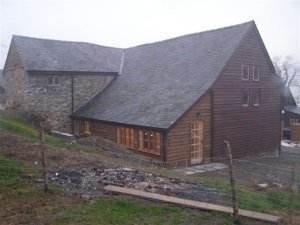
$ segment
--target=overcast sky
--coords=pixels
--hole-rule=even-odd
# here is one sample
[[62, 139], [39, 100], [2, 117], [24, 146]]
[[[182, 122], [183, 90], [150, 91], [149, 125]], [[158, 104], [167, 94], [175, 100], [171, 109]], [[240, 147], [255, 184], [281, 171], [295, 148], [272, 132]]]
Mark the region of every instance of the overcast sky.
[[213, 0], [108, 0], [81, 0], [76, 1], [68, 0], [25, 0], [21, 1], [7, 0], [0, 0], [0, 69], [3, 67], [11, 40], [12, 34], [34, 37], [64, 40], [89, 42], [107, 46], [122, 47], [129, 47], [145, 43], [153, 42], [190, 33], [194, 33], [255, 20], [264, 42], [271, 57], [291, 55], [299, 64], [300, 60], [300, 0], [241, 0], [237, 1]]

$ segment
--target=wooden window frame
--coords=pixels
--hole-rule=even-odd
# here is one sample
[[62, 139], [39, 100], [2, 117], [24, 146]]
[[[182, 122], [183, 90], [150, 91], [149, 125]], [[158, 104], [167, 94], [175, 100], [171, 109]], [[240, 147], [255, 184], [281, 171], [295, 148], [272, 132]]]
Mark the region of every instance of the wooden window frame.
[[134, 149], [135, 143], [135, 130], [131, 128], [123, 127], [117, 127], [117, 143], [127, 148]]
[[[258, 106], [260, 105], [260, 88], [254, 88], [252, 91], [252, 96], [253, 106], [257, 107]], [[258, 98], [258, 104], [256, 101]]]
[[[260, 79], [260, 73], [259, 66], [253, 66], [252, 72], [253, 80], [254, 81], [259, 81]], [[257, 69], [257, 79], [255, 79], [255, 69]]]
[[[248, 81], [249, 79], [250, 73], [249, 69], [250, 71], [249, 65], [242, 65], [242, 80], [244, 81]], [[247, 69], [247, 78], [244, 78], [244, 70], [245, 66]]]
[[[242, 88], [242, 92], [241, 90], [242, 94], [242, 106], [245, 107], [249, 107], [250, 103], [249, 105], [250, 101], [250, 89], [248, 88]], [[247, 91], [247, 104], [244, 104], [244, 91]]]
[[161, 145], [161, 134], [158, 132], [146, 130], [139, 130], [131, 128], [125, 127], [117, 127], [117, 143], [122, 146], [131, 149], [139, 151], [156, 155], [160, 155]]
[[84, 123], [84, 134], [91, 135], [91, 121], [85, 120]]
[[50, 75], [48, 76], [47, 77], [47, 85], [50, 86], [60, 86], [61, 84], [61, 78], [60, 76]]
[[[158, 132], [146, 130], [140, 130], [139, 133], [138, 137], [139, 141], [139, 151], [144, 151], [142, 152], [150, 153], [156, 155], [160, 155], [160, 147], [161, 142], [160, 137], [160, 133]], [[148, 140], [145, 140], [145, 136], [147, 133], [148, 137]]]

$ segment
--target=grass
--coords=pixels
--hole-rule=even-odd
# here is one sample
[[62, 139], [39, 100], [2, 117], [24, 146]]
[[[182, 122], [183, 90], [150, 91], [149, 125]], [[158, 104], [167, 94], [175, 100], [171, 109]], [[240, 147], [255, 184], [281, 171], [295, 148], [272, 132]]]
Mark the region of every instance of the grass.
[[[264, 192], [257, 192], [248, 190], [244, 187], [238, 186], [237, 189], [237, 196], [239, 208], [249, 210], [265, 212], [270, 212], [274, 210], [286, 210], [290, 212], [292, 211], [299, 212], [300, 210], [300, 195], [296, 193], [288, 192], [275, 189], [268, 190]], [[206, 179], [201, 181], [202, 183], [215, 188], [221, 192], [225, 194], [231, 195], [231, 190], [229, 181], [224, 180], [220, 180]]]
[[[68, 195], [63, 189], [56, 185], [50, 183], [50, 188], [53, 193], [47, 195], [43, 193], [41, 186], [37, 187], [30, 184], [22, 175], [23, 170], [27, 170], [31, 169], [34, 173], [34, 169], [24, 163], [7, 159], [0, 154], [0, 205], [5, 207], [7, 214], [3, 223], [11, 223], [6, 219], [11, 219], [14, 223], [45, 224], [116, 224], [162, 224], [200, 224], [198, 223], [209, 224], [212, 219], [217, 224], [230, 224], [230, 217], [219, 213], [212, 213], [196, 210], [158, 204], [135, 200], [121, 199], [100, 199], [91, 203], [78, 199], [74, 201], [76, 197]], [[40, 217], [36, 212], [40, 213], [44, 216]], [[5, 209], [1, 207], [0, 211]]]
[[[28, 138], [30, 141], [34, 142], [38, 142], [39, 140], [39, 134], [37, 128], [33, 126], [28, 122], [17, 115], [8, 113], [0, 110], [0, 129], [4, 130], [13, 134], [14, 134]], [[63, 148], [71, 150], [79, 150], [79, 147], [76, 145], [68, 143], [58, 138], [45, 134], [45, 143], [52, 146], [59, 148]], [[99, 149], [98, 149], [91, 147], [80, 147], [80, 150], [82, 150], [86, 152], [99, 152]]]
[[25, 164], [23, 163], [12, 161], [7, 159], [1, 155], [0, 156], [0, 192], [6, 192], [11, 190], [11, 187], [16, 188], [22, 187], [23, 185], [22, 178], [21, 180], [20, 174], [21, 170], [25, 168]]
[[[72, 223], [79, 224], [116, 224], [114, 225], [123, 224], [154, 224], [158, 225], [177, 224], [207, 224], [208, 220], [210, 220], [212, 216], [210, 213], [197, 210], [183, 208], [165, 205], [161, 205], [132, 200], [112, 199], [100, 199], [91, 204], [85, 205], [80, 204], [70, 207], [67, 211], [67, 215], [63, 218], [58, 219], [58, 224], [68, 224]], [[216, 224], [230, 224], [230, 220], [228, 221], [219, 214], [214, 214]]]

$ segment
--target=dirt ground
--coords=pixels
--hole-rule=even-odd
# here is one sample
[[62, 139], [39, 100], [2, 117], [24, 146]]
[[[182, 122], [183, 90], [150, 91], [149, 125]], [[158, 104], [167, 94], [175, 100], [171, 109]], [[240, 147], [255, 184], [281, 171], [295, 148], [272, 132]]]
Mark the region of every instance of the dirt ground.
[[[221, 204], [225, 205], [230, 203], [230, 197], [219, 193], [216, 189], [207, 187], [185, 180], [185, 176], [182, 177], [170, 170], [164, 173], [157, 173], [165, 175], [155, 175], [155, 171], [163, 172], [163, 169], [153, 169], [153, 174], [139, 170], [134, 164], [125, 160], [107, 151], [100, 151], [96, 153], [75, 150], [59, 149], [50, 146], [46, 146], [47, 157], [48, 161], [49, 180], [64, 187], [68, 191], [72, 194], [72, 198], [67, 197], [58, 199], [50, 197], [49, 202], [63, 201], [66, 205], [84, 199], [89, 200], [103, 196], [101, 189], [106, 184], [111, 184], [133, 188], [190, 199], [198, 200]], [[284, 188], [290, 185], [292, 180], [299, 187], [299, 178], [294, 174], [299, 175], [300, 167], [300, 154], [291, 154], [285, 151], [278, 159], [268, 157], [256, 159], [251, 163], [252, 159], [235, 161], [237, 180], [239, 183], [257, 188], [257, 184], [267, 183], [268, 187], [275, 187]], [[41, 170], [41, 162], [40, 145], [29, 142], [26, 138], [0, 131], [0, 153], [10, 159], [24, 161]], [[24, 211], [30, 214], [32, 204], [43, 205], [43, 202], [25, 204], [23, 208], [11, 205], [6, 209], [6, 213], [17, 208], [20, 212], [20, 216]], [[208, 176], [223, 177], [227, 175], [228, 171], [224, 170], [203, 174], [201, 176]], [[41, 178], [39, 180], [37, 186], [42, 184]], [[5, 203], [0, 200], [1, 204], [5, 205]], [[31, 174], [24, 174], [25, 177]]]

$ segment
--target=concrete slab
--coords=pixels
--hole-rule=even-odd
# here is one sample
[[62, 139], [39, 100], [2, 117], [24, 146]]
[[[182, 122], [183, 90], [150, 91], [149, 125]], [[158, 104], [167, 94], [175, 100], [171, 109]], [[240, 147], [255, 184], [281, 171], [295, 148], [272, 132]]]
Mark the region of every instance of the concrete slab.
[[196, 165], [188, 167], [174, 169], [175, 171], [189, 175], [200, 173], [208, 172], [216, 170], [225, 169], [229, 167], [225, 164], [219, 163], [210, 163], [208, 164]]

